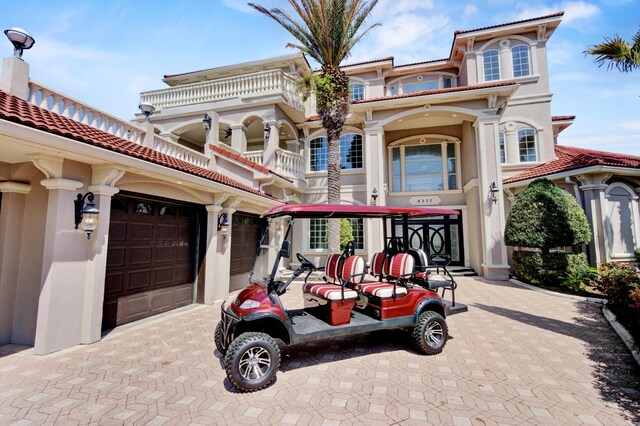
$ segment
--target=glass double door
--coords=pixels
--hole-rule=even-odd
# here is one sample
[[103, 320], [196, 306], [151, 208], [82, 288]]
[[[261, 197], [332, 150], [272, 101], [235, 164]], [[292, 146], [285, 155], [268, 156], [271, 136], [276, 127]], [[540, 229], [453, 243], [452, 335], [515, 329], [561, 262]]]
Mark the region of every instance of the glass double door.
[[[425, 219], [419, 219], [409, 220], [408, 233], [408, 240], [410, 248], [421, 248], [427, 255], [442, 254], [446, 254], [451, 256], [451, 266], [464, 266], [464, 253], [462, 229], [462, 219], [461, 215], [452, 215], [450, 216], [442, 216]], [[402, 223], [396, 220], [395, 227], [395, 236], [402, 237]]]

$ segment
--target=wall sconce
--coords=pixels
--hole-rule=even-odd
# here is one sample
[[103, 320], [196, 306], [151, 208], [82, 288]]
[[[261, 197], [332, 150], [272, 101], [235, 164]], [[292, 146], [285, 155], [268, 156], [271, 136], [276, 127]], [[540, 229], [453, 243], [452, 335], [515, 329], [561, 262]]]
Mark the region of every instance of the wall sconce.
[[31, 48], [35, 42], [34, 38], [31, 35], [27, 30], [18, 27], [15, 27], [4, 30], [5, 34], [14, 47], [14, 56], [20, 59], [22, 56], [23, 51]]
[[378, 192], [376, 187], [374, 187], [371, 195], [372, 205], [374, 205], [375, 206], [377, 204]]
[[207, 132], [208, 133], [211, 129], [212, 124], [212, 120], [211, 116], [207, 113], [205, 113], [203, 120], [203, 125], [206, 133]]
[[145, 121], [149, 121], [150, 117], [155, 111], [156, 108], [151, 104], [147, 102], [143, 102], [139, 104], [139, 108], [144, 115], [145, 117]]
[[229, 231], [229, 226], [228, 215], [227, 213], [223, 213], [219, 215], [217, 228], [218, 232], [221, 232], [222, 236], [226, 239], [228, 235]]
[[499, 191], [495, 181], [491, 183], [489, 187], [490, 195], [490, 200], [493, 201], [494, 204], [497, 203], [497, 194]]
[[265, 124], [264, 129], [264, 142], [265, 146], [267, 144], [270, 137], [271, 130], [271, 126], [269, 124]]
[[94, 204], [94, 195], [92, 192], [88, 192], [83, 196], [82, 194], [78, 194], [76, 200], [74, 200], [75, 219], [75, 229], [78, 229], [79, 224], [89, 240], [92, 233], [96, 228], [99, 211]]

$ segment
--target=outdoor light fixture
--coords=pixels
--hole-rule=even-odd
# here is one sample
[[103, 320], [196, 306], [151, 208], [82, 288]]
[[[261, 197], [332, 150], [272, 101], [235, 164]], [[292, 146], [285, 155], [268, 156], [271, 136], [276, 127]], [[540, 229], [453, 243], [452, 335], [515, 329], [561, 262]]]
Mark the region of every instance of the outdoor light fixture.
[[499, 191], [495, 181], [491, 183], [489, 187], [490, 194], [490, 198], [493, 203], [497, 203], [497, 195], [496, 195]]
[[143, 102], [139, 104], [139, 108], [144, 115], [146, 121], [149, 121], [150, 116], [154, 113], [156, 108], [151, 104], [147, 102]]
[[4, 33], [14, 46], [14, 55], [18, 58], [22, 57], [23, 50], [30, 49], [35, 42], [34, 38], [31, 35], [27, 30], [18, 27], [14, 27], [5, 30]]
[[207, 132], [211, 130], [212, 123], [212, 119], [211, 116], [207, 113], [205, 113], [203, 120], [203, 125], [206, 133]]
[[270, 136], [271, 130], [271, 126], [268, 124], [267, 123], [264, 127], [264, 137], [265, 145], [268, 141]]
[[221, 213], [218, 219], [218, 224], [217, 229], [219, 233], [220, 231], [224, 239], [227, 237], [229, 232], [229, 224], [228, 217], [227, 213]]
[[99, 211], [94, 204], [94, 193], [88, 192], [83, 196], [82, 194], [78, 194], [76, 200], [74, 200], [75, 212], [75, 229], [78, 229], [79, 224], [89, 240], [91, 235], [96, 228]]
[[376, 187], [374, 187], [371, 195], [372, 203], [372, 205], [376, 205], [377, 204], [378, 192]]

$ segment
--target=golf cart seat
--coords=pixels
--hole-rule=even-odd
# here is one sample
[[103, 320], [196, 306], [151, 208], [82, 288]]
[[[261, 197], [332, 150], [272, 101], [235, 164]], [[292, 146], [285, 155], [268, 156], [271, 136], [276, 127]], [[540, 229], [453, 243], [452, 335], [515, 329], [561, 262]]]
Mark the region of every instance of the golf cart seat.
[[389, 274], [389, 269], [390, 259], [387, 253], [383, 251], [374, 253], [371, 260], [371, 269], [370, 273], [380, 281]]
[[324, 270], [325, 270], [325, 281], [328, 282], [330, 281], [335, 284], [337, 279], [339, 281], [345, 258], [341, 255], [335, 253], [328, 256], [327, 259]]
[[[305, 308], [314, 309], [318, 316], [326, 320], [329, 324], [333, 326], [349, 324], [351, 312], [358, 297], [358, 293], [354, 290], [350, 288], [347, 284], [353, 285], [354, 275], [357, 277], [364, 273], [365, 265], [364, 260], [359, 256], [349, 256], [342, 262], [338, 262], [339, 275], [337, 275], [338, 283], [324, 283], [320, 284], [310, 283], [306, 283], [303, 287], [303, 291], [307, 297], [305, 297]], [[329, 258], [326, 265], [329, 266]], [[332, 274], [332, 272], [324, 271], [327, 273]]]
[[452, 303], [455, 307], [455, 291], [457, 284], [447, 268], [451, 260], [450, 256], [445, 254], [437, 254], [427, 257], [426, 253], [420, 249], [410, 249], [409, 254], [415, 259], [415, 274], [410, 281], [436, 292], [442, 287], [442, 296], [443, 298], [446, 290], [450, 290], [452, 294]]
[[406, 295], [408, 292], [406, 287], [402, 285], [398, 285], [401, 280], [413, 274], [414, 265], [414, 261], [412, 257], [405, 253], [399, 253], [393, 256], [389, 265], [389, 273], [384, 277], [394, 282], [369, 281], [357, 284], [355, 288], [366, 296], [374, 296], [381, 299], [393, 298]]

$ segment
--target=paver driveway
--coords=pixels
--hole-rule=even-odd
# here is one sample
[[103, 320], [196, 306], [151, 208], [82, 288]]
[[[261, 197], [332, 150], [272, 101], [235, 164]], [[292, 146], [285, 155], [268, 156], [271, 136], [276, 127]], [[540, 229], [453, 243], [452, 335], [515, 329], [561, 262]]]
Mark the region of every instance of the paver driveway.
[[[0, 424], [152, 424], [324, 424], [524, 424], [626, 424], [640, 421], [640, 372], [623, 345], [601, 315], [600, 306], [542, 294], [512, 285], [461, 277], [457, 297], [469, 305], [469, 313], [449, 317], [451, 339], [442, 354], [434, 357], [419, 356], [411, 348], [404, 332], [378, 332], [351, 339], [335, 339], [285, 349], [277, 381], [267, 389], [253, 394], [237, 394], [227, 381], [211, 337], [220, 307], [200, 306], [124, 330], [115, 331], [96, 344], [79, 347], [43, 357], [35, 357], [29, 349], [7, 346], [0, 355]], [[288, 299], [301, 300], [300, 292], [288, 292]]]

